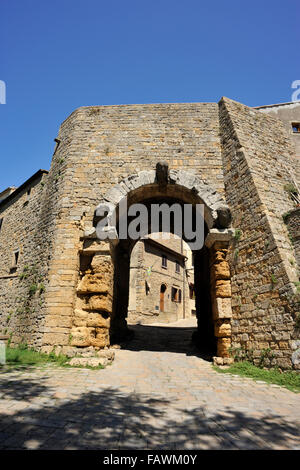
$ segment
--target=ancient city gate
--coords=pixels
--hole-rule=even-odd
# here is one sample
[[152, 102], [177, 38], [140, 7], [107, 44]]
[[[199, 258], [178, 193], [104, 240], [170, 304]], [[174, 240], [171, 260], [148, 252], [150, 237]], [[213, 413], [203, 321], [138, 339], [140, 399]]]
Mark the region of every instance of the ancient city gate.
[[[99, 221], [100, 207], [102, 218], [106, 208], [109, 218], [113, 207], [117, 210], [120, 201], [126, 197], [128, 208], [134, 203], [143, 203], [147, 205], [156, 202], [204, 204], [205, 234], [205, 246], [195, 254], [196, 262], [199, 266], [196, 284], [198, 332], [199, 346], [209, 347], [213, 337], [217, 337], [217, 355], [223, 357], [229, 357], [229, 352], [231, 331], [230, 320], [232, 315], [231, 302], [230, 271], [226, 257], [231, 235], [230, 225], [231, 217], [229, 209], [222, 198], [205, 182], [191, 173], [181, 170], [169, 170], [167, 163], [158, 163], [155, 170], [145, 171], [130, 176], [108, 191], [95, 212], [94, 225]], [[105, 347], [111, 342], [121, 341], [128, 333], [126, 321], [129, 289], [129, 272], [130, 254], [134, 243], [131, 239], [120, 240], [116, 238], [103, 241], [98, 240], [95, 228], [85, 233], [81, 255], [81, 278], [78, 285], [72, 336], [72, 345], [77, 346]], [[106, 231], [113, 233], [117, 227], [109, 226]], [[151, 220], [149, 220], [149, 233], [151, 233]]]
[[[117, 209], [122, 198], [127, 197], [129, 205], [136, 202], [203, 203], [206, 229], [205, 246], [195, 256], [195, 282], [199, 329], [199, 343], [204, 344], [208, 336], [218, 340], [217, 356], [228, 356], [230, 341], [233, 349], [251, 354], [255, 362], [283, 368], [300, 368], [299, 289], [298, 261], [299, 257], [298, 210], [292, 197], [299, 186], [300, 167], [290, 137], [290, 123], [285, 127], [281, 120], [223, 97], [219, 103], [187, 103], [81, 107], [74, 111], [60, 126], [50, 170], [37, 172], [0, 204], [0, 328], [11, 335], [11, 345], [27, 342], [31, 346], [46, 352], [55, 351], [70, 355], [80, 354], [87, 348], [104, 348], [127, 333], [126, 319], [128, 296], [128, 270], [132, 241], [99, 242], [96, 235], [97, 209], [98, 204], [110, 203]], [[300, 118], [295, 114], [292, 122], [298, 122]], [[295, 227], [294, 233], [289, 233], [289, 226]], [[231, 225], [235, 229], [232, 243]], [[159, 160], [167, 163], [157, 167]]]

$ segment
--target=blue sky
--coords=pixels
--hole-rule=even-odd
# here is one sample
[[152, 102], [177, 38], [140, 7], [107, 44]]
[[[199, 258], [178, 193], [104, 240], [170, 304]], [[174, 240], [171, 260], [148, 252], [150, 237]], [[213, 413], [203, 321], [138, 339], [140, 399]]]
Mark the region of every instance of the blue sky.
[[291, 101], [291, 82], [300, 78], [299, 39], [299, 3], [288, 0], [253, 0], [249, 2], [233, 0], [211, 2], [198, 0], [106, 0], [0, 0], [0, 43], [1, 47], [0, 80], [5, 81], [7, 89], [6, 104], [0, 106], [0, 191], [10, 185], [19, 185], [40, 168], [49, 169], [59, 125], [78, 106], [137, 103], [218, 101], [223, 95], [251, 106]]

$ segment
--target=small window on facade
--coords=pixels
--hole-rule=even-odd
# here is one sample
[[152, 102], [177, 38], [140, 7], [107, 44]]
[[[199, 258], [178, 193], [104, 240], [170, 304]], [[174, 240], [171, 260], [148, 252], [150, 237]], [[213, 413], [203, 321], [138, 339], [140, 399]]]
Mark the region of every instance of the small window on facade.
[[292, 123], [292, 127], [293, 133], [300, 133], [300, 124], [299, 122], [297, 123]]
[[178, 291], [178, 289], [174, 287], [172, 287], [171, 296], [171, 300], [175, 302], [177, 301]]
[[164, 255], [162, 255], [162, 266], [163, 268], [167, 268], [167, 257]]
[[192, 284], [189, 284], [189, 293], [190, 299], [195, 299], [195, 291], [194, 284], [190, 283]]
[[13, 253], [12, 260], [12, 264], [10, 268], [10, 272], [13, 273], [16, 271], [18, 265], [19, 257], [19, 250], [15, 250]]
[[145, 282], [145, 291], [146, 295], [148, 295], [150, 291], [150, 286], [148, 282], [146, 280]]
[[26, 193], [26, 199], [23, 205], [26, 206], [29, 202], [31, 192], [31, 188], [29, 188]]
[[180, 289], [173, 287], [172, 286], [171, 296], [171, 300], [175, 302], [181, 303], [181, 299], [182, 297], [181, 293], [181, 289]]
[[14, 257], [13, 262], [14, 260], [14, 266], [17, 266], [19, 259], [19, 250], [18, 250], [14, 252]]
[[175, 269], [176, 273], [180, 273], [180, 266], [179, 262], [176, 261], [176, 265]]
[[1, 218], [0, 221], [0, 231], [1, 231], [3, 220], [3, 218]]
[[171, 299], [173, 302], [177, 302], [180, 303], [181, 301], [181, 289], [180, 289], [173, 287], [172, 288], [171, 295]]

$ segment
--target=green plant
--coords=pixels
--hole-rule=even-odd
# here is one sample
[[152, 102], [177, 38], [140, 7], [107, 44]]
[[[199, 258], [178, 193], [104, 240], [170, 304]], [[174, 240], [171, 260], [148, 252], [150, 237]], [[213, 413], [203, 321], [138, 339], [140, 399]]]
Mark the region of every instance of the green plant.
[[284, 185], [284, 190], [289, 193], [292, 194], [293, 194], [297, 195], [298, 193], [298, 192], [295, 186], [291, 183], [288, 183]]
[[240, 229], [235, 229], [234, 237], [236, 241], [239, 241], [242, 235], [242, 230]]
[[9, 347], [11, 343], [13, 334], [12, 331], [9, 335], [9, 336], [7, 343], [8, 348]]
[[274, 358], [274, 354], [270, 348], [266, 348], [261, 351], [259, 359], [259, 367], [263, 368], [266, 364], [266, 359], [270, 360]]
[[291, 371], [281, 372], [277, 368], [273, 368], [266, 370], [258, 367], [254, 365], [248, 361], [241, 362], [235, 363], [228, 368], [222, 369], [216, 366], [213, 366], [213, 369], [220, 373], [232, 374], [251, 378], [255, 380], [259, 380], [268, 383], [276, 384], [286, 388], [294, 392], [300, 392], [300, 374], [295, 371]]
[[277, 280], [274, 274], [271, 274], [271, 279], [272, 289], [275, 285], [275, 283], [276, 285], [278, 281]]
[[86, 366], [72, 366], [67, 363], [71, 360], [67, 356], [60, 354], [57, 356], [53, 350], [50, 354], [41, 353], [36, 351], [32, 348], [29, 348], [26, 343], [21, 343], [17, 348], [11, 348], [9, 344], [6, 349], [6, 365], [1, 367], [16, 368], [34, 366], [47, 365], [47, 363], [51, 363], [60, 367], [71, 367], [95, 369], [102, 369], [105, 368], [101, 365], [96, 367]]
[[99, 114], [100, 110], [99, 108], [92, 108], [89, 110], [89, 114], [92, 115], [94, 115]]
[[296, 282], [294, 282], [294, 284], [296, 287], [296, 293], [299, 294], [300, 294], [300, 282], [298, 281]]
[[45, 287], [43, 283], [42, 282], [39, 286], [39, 290], [40, 294], [44, 292], [45, 291]]
[[288, 193], [290, 198], [295, 202], [298, 204], [300, 203], [299, 194], [297, 188], [292, 183], [288, 183], [284, 185], [284, 190]]
[[234, 360], [236, 362], [246, 361], [244, 360], [252, 361], [253, 359], [253, 349], [247, 349], [244, 347], [234, 347], [236, 348], [231, 347], [230, 349], [229, 347], [229, 353], [230, 355]]
[[29, 266], [27, 265], [26, 264], [23, 268], [23, 270], [21, 274], [20, 273], [19, 278], [20, 280], [25, 279], [28, 277], [29, 273]]
[[36, 292], [38, 289], [38, 288], [37, 284], [32, 284], [29, 289], [29, 293], [28, 291], [29, 296], [33, 296]]
[[287, 223], [288, 218], [289, 218], [290, 213], [291, 215], [291, 211], [287, 211], [289, 212], [284, 213], [282, 216], [284, 223]]
[[239, 254], [239, 250], [237, 249], [235, 249], [234, 254], [234, 260], [237, 261], [238, 259]]

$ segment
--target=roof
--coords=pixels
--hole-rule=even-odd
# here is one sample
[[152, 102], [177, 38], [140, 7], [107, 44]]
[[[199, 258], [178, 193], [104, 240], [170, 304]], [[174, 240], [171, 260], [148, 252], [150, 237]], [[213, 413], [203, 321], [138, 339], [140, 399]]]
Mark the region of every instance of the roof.
[[143, 241], [151, 244], [162, 251], [168, 252], [174, 256], [175, 256], [179, 257], [183, 259], [187, 259], [187, 257], [181, 253], [174, 250], [170, 248], [165, 245], [158, 242], [159, 241], [154, 240], [151, 238], [142, 238]]
[[292, 105], [300, 105], [300, 101], [294, 101], [290, 102], [278, 103], [276, 104], [266, 105], [254, 107], [252, 108], [257, 109], [270, 108], [283, 106]]
[[40, 169], [35, 173], [20, 186], [14, 190], [11, 194], [0, 202], [0, 208], [2, 208], [6, 203], [11, 201], [15, 196], [21, 193], [24, 189], [32, 184], [36, 179], [44, 174], [48, 174], [47, 170]]

